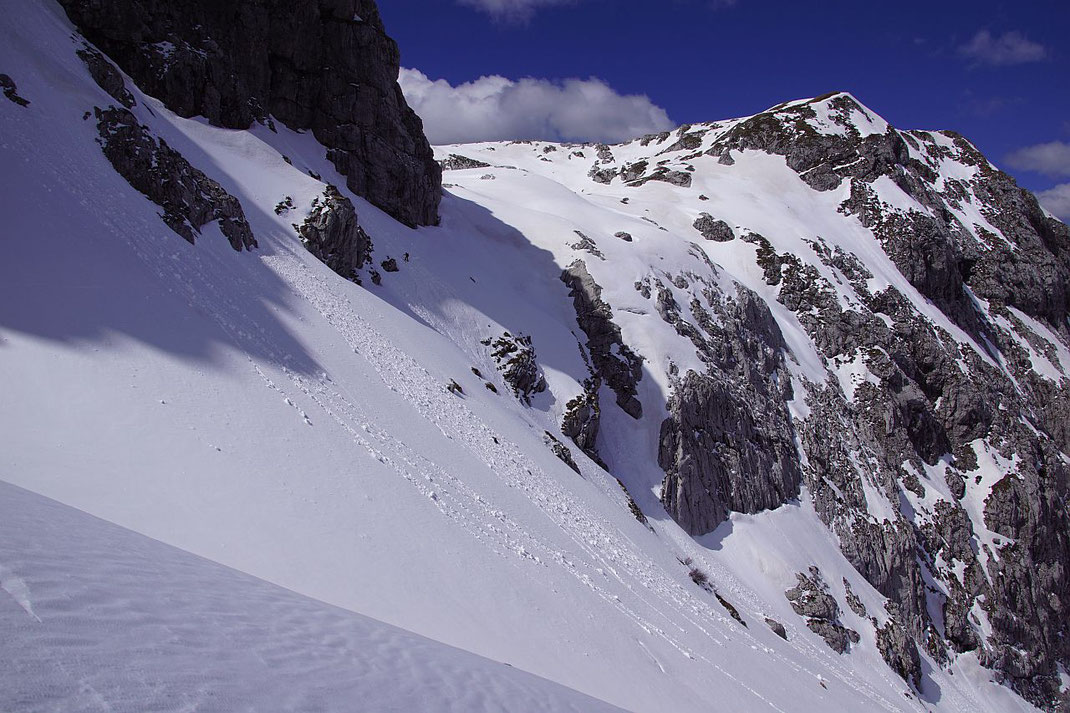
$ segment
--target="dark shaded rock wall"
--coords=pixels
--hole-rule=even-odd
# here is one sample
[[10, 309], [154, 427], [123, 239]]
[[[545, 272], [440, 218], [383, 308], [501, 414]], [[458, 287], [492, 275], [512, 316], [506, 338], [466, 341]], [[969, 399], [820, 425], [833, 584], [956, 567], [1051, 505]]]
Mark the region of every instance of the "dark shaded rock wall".
[[311, 129], [353, 191], [410, 226], [436, 224], [441, 193], [441, 169], [434, 160], [419, 117], [408, 107], [397, 83], [400, 57], [396, 44], [386, 34], [373, 0], [239, 0], [227, 3], [214, 0], [60, 0], [68, 14], [84, 35], [118, 64], [147, 93], [158, 98], [180, 116], [202, 115], [218, 126], [243, 129], [270, 115], [296, 130]]

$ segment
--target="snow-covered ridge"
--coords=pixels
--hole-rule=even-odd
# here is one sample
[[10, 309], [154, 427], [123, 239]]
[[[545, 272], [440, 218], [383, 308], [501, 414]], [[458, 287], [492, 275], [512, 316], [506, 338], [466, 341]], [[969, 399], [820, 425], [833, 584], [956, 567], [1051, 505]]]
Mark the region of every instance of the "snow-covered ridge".
[[[888, 710], [995, 711], [1032, 709], [981, 667], [1006, 641], [957, 650], [925, 645], [926, 626], [949, 636], [942, 603], [991, 574], [972, 561], [975, 543], [987, 568], [1016, 559], [1007, 535], [984, 526], [986, 500], [1010, 470], [1026, 481], [1031, 461], [1006, 458], [1007, 441], [965, 432], [981, 470], [961, 473], [962, 449], [926, 462], [900, 428], [892, 445], [873, 442], [861, 405], [898, 377], [904, 330], [914, 328], [916, 341], [969, 377], [1011, 375], [1023, 392], [1063, 383], [1065, 337], [1031, 306], [1007, 306], [997, 321], [1029, 346], [1023, 363], [995, 331], [978, 330], [926, 297], [900, 268], [872, 227], [898, 212], [934, 212], [889, 175], [857, 187], [839, 162], [811, 174], [848, 176], [836, 187], [818, 192], [779, 153], [717, 144], [747, 138], [745, 119], [706, 125], [613, 147], [497, 143], [438, 149], [487, 164], [446, 172], [441, 227], [409, 230], [350, 193], [314, 138], [274, 122], [235, 132], [177, 117], [126, 79], [136, 119], [239, 201], [259, 248], [239, 255], [210, 221], [192, 246], [160, 220], [161, 209], [126, 183], [100, 151], [94, 108], [114, 104], [75, 54], [82, 44], [55, 4], [25, 4], [0, 32], [0, 63], [29, 105], [0, 99], [0, 188], [13, 206], [4, 219], [6, 239], [0, 269], [0, 477], [93, 515], [311, 597], [512, 666], [628, 710]], [[710, 377], [738, 404], [755, 395], [788, 433], [803, 478], [773, 511], [732, 513], [713, 532], [690, 538], [663, 507], [662, 427], [673, 418], [680, 443], [690, 439], [689, 422], [670, 406], [688, 372]], [[298, 231], [330, 183], [353, 204], [374, 249], [357, 285], [330, 271], [305, 248]], [[862, 573], [845, 533], [851, 525], [914, 559], [917, 534], [939, 529], [956, 501], [955, 472], [963, 477], [966, 547], [931, 548], [933, 566]], [[867, 108], [846, 108], [850, 128], [838, 123], [832, 98], [799, 115], [822, 141], [874, 141], [889, 134]], [[941, 163], [940, 176], [965, 182], [984, 168], [955, 161], [966, 150], [952, 138], [935, 133], [906, 150]], [[837, 612], [815, 623], [785, 596], [801, 574], [824, 584]], [[982, 635], [999, 635], [1001, 591], [988, 584], [983, 596], [963, 600]], [[642, 415], [622, 409], [607, 369], [642, 358], [634, 390]], [[0, 563], [31, 589], [46, 555], [21, 544]], [[530, 356], [547, 389], [515, 393], [510, 359]], [[561, 276], [579, 261], [598, 290], [580, 296]], [[909, 381], [902, 401], [922, 414], [945, 414]], [[4, 504], [62, 522], [67, 516], [3, 492]], [[921, 612], [908, 608], [916, 592], [885, 586], [879, 576], [901, 575], [922, 590]], [[49, 685], [55, 672], [17, 670], [20, 691]], [[580, 411], [587, 404], [587, 450], [565, 432]], [[828, 629], [857, 637], [840, 656], [825, 644]], [[297, 660], [317, 654], [300, 636], [280, 636]], [[771, 371], [755, 374], [748, 359], [725, 368], [733, 354], [760, 354]], [[467, 661], [449, 676], [475, 681], [485, 665]], [[987, 215], [973, 191], [961, 209]], [[122, 708], [111, 688], [94, 705]], [[922, 646], [913, 672], [906, 637]], [[609, 183], [597, 182], [592, 167], [616, 173]], [[8, 612], [29, 620], [15, 594]], [[1042, 421], [1006, 399], [1032, 425]], [[832, 316], [848, 327], [822, 331]], [[517, 698], [505, 709], [530, 710]]]

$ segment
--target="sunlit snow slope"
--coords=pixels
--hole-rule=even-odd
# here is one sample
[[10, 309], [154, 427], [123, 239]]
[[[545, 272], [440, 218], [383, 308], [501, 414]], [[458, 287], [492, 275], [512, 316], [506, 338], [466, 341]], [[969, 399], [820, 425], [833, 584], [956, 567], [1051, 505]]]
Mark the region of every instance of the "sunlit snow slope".
[[[967, 654], [939, 666], [926, 659], [921, 692], [914, 691], [881, 660], [869, 622], [845, 609], [842, 621], [862, 634], [848, 654], [837, 655], [795, 615], [783, 593], [813, 564], [835, 585], [844, 577], [875, 615], [884, 600], [846, 561], [806, 496], [759, 515], [735, 515], [713, 534], [692, 540], [658, 503], [657, 437], [669, 394], [668, 359], [684, 370], [698, 362], [632, 286], [656, 265], [673, 274], [694, 269], [728, 288], [735, 280], [768, 295], [752, 259], [718, 243], [692, 247], [691, 220], [672, 185], [649, 184], [641, 194], [596, 186], [562, 146], [547, 162], [541, 145], [485, 145], [462, 152], [498, 167], [447, 173], [442, 226], [411, 231], [352, 195], [379, 262], [394, 257], [401, 270], [360, 286], [341, 279], [307, 253], [293, 230], [328, 183], [344, 186], [313, 138], [278, 127], [231, 132], [177, 117], [133, 87], [137, 118], [240, 200], [260, 249], [235, 253], [213, 225], [191, 246], [163, 224], [157, 207], [125, 183], [100, 152], [92, 110], [112, 104], [74, 53], [82, 43], [56, 4], [12, 3], [0, 28], [0, 66], [30, 105], [0, 100], [0, 479], [36, 494], [0, 485], [0, 623], [0, 710], [134, 710], [156, 695], [160, 710], [228, 710], [235, 706], [284, 710], [598, 710], [598, 704], [521, 671], [630, 711], [1032, 711]], [[646, 413], [635, 422], [605, 399], [599, 448], [613, 476], [572, 447], [579, 475], [545, 444], [587, 375], [573, 306], [559, 273], [582, 256], [613, 306], [626, 341], [648, 360], [638, 392]], [[695, 178], [727, 214], [772, 238], [787, 220], [814, 220], [830, 242], [855, 237], [834, 219], [837, 195], [816, 211], [814, 194], [777, 157], [749, 155], [736, 161], [747, 182], [713, 171]], [[513, 396], [482, 341], [508, 331], [532, 336], [549, 387], [527, 406]], [[794, 378], [825, 379], [824, 367], [794, 320], [770, 299], [792, 352]], [[876, 280], [911, 288], [875, 244], [865, 255]], [[572, 247], [577, 230], [597, 237], [604, 262]], [[698, 566], [746, 624], [688, 576]], [[616, 476], [627, 485], [650, 523], [637, 522]], [[787, 641], [766, 627], [766, 616], [784, 623]], [[272, 209], [288, 195], [298, 207], [280, 216]], [[143, 625], [161, 644], [130, 640]], [[781, 196], [777, 204], [747, 199], [761, 193]], [[407, 698], [388, 698], [390, 677]], [[634, 242], [603, 237], [628, 230]]]
[[302, 596], [175, 549], [15, 487], [0, 482], [0, 623], [5, 631], [0, 650], [4, 663], [0, 701], [4, 711], [296, 710], [457, 711], [614, 711], [613, 707], [522, 672]]

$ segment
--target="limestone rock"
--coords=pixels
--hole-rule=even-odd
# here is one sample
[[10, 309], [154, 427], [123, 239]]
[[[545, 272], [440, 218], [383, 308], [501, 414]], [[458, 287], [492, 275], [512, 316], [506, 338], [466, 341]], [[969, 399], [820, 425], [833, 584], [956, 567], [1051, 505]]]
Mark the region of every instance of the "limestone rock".
[[805, 618], [808, 628], [823, 638], [829, 647], [841, 654], [845, 653], [852, 642], [856, 643], [859, 639], [858, 634], [843, 626], [839, 621], [840, 611], [838, 604], [829, 592], [817, 569], [811, 566], [809, 575], [797, 574], [798, 585], [784, 593], [797, 614]]
[[489, 168], [490, 164], [474, 159], [457, 154], [450, 154], [447, 159], [441, 160], [440, 165], [444, 171], [473, 169], [480, 168]]
[[504, 378], [519, 399], [526, 404], [530, 404], [531, 397], [535, 394], [544, 392], [547, 388], [547, 383], [537, 363], [535, 350], [530, 336], [519, 335], [515, 336], [507, 332], [490, 343], [492, 350], [491, 354]]
[[877, 629], [877, 646], [886, 663], [902, 678], [913, 685], [916, 689], [920, 689], [921, 681], [921, 663], [916, 644], [908, 635], [903, 627], [893, 618], [888, 621], [885, 626]]
[[408, 225], [436, 224], [441, 193], [441, 171], [423, 134], [422, 123], [406, 103], [397, 82], [400, 59], [396, 44], [386, 35], [374, 0], [242, 0], [222, 3], [205, 0], [62, 0], [61, 4], [85, 37], [123, 69], [144, 92], [159, 99], [181, 117], [203, 115], [214, 125], [243, 129], [270, 116], [296, 130], [309, 130], [329, 149], [327, 154], [353, 191]]
[[215, 221], [236, 251], [258, 246], [239, 202], [216, 182], [194, 167], [162, 139], [154, 136], [126, 109], [114, 108], [96, 109], [97, 127], [104, 154], [115, 169], [129, 184], [163, 209], [162, 219], [174, 231], [192, 244], [204, 225]]
[[0, 88], [6, 98], [19, 106], [25, 107], [29, 105], [29, 101], [22, 97], [17, 92], [17, 86], [14, 80], [8, 74], [0, 74]]
[[347, 279], [359, 281], [357, 271], [370, 260], [372, 245], [371, 239], [360, 225], [352, 201], [341, 194], [335, 186], [329, 184], [322, 195], [314, 200], [311, 212], [302, 225], [296, 227], [302, 242], [309, 251], [336, 273]]
[[637, 397], [637, 385], [642, 377], [642, 358], [635, 354], [623, 341], [620, 329], [614, 322], [611, 307], [601, 299], [601, 288], [589, 273], [584, 262], [576, 260], [562, 273], [561, 280], [569, 287], [577, 317], [578, 324], [587, 337], [587, 348], [595, 373], [615, 392], [617, 405], [636, 420], [642, 416], [642, 406]]
[[727, 223], [722, 220], [716, 220], [713, 216], [708, 213], [702, 213], [695, 221], [693, 226], [705, 239], [720, 242], [727, 242], [735, 239], [735, 234], [732, 228]]
[[120, 72], [99, 52], [87, 46], [77, 51], [77, 55], [83, 60], [95, 82], [106, 92], [128, 110], [136, 105], [135, 99], [126, 87]]

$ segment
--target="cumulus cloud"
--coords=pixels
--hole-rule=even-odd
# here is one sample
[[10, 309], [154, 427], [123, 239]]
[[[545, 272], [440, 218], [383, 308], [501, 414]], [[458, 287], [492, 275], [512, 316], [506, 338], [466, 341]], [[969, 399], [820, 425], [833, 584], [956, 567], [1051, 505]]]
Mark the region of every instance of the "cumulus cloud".
[[1014, 65], [1044, 60], [1048, 55], [1047, 47], [1030, 40], [1019, 32], [1013, 30], [997, 37], [987, 30], [982, 30], [973, 36], [969, 42], [959, 47], [959, 54], [977, 63], [998, 66]]
[[600, 79], [570, 79], [559, 82], [529, 78], [516, 81], [499, 76], [484, 76], [474, 81], [454, 86], [445, 80], [432, 80], [419, 70], [402, 68], [399, 81], [407, 101], [423, 119], [429, 140], [435, 144], [459, 143], [491, 140], [536, 139], [559, 141], [622, 141], [644, 134], [671, 129], [673, 125], [666, 112], [644, 95], [621, 95]]
[[1070, 176], [1070, 143], [1059, 141], [1055, 141], [1041, 144], [1026, 147], [1013, 152], [1006, 157], [1007, 164], [1013, 168], [1020, 170], [1026, 170], [1054, 177], [1063, 176]]
[[[461, 4], [469, 6], [487, 13], [496, 19], [510, 22], [527, 20], [540, 8], [557, 5], [572, 4], [582, 0], [456, 0]], [[723, 9], [734, 6], [738, 0], [698, 0], [703, 4], [715, 10]], [[675, 0], [677, 4], [686, 3], [691, 4], [696, 0]]]
[[1063, 221], [1070, 222], [1070, 183], [1065, 183], [1056, 186], [1048, 190], [1042, 191], [1036, 194], [1039, 201], [1046, 209]]
[[539, 8], [555, 5], [566, 4], [574, 0], [459, 0], [462, 4], [470, 6], [483, 11], [498, 19], [514, 21], [527, 19]]

